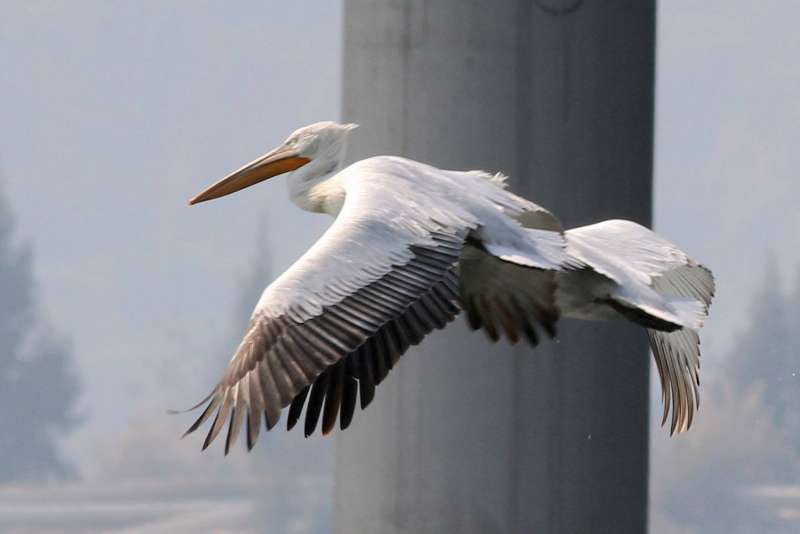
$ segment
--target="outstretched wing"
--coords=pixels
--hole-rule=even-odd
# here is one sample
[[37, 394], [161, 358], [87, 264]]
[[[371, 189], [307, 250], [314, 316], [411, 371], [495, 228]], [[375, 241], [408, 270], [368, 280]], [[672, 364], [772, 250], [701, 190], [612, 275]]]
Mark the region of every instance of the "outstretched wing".
[[[457, 269], [453, 267], [409, 305], [396, 313], [394, 317], [375, 329], [374, 333], [357, 348], [323, 371], [311, 385], [305, 387], [292, 401], [288, 414], [287, 429], [291, 430], [299, 420], [305, 407], [304, 435], [309, 436], [314, 432], [322, 414], [322, 433], [327, 434], [334, 428], [338, 414], [342, 431], [349, 426], [359, 399], [361, 408], [365, 409], [373, 400], [376, 388], [410, 346], [418, 344], [431, 330], [443, 328], [461, 312], [456, 273]], [[381, 297], [392, 290], [391, 284], [383, 288], [380, 283], [364, 289], [361, 294], [373, 302], [374, 313]], [[370, 298], [370, 293], [374, 293], [375, 298]], [[426, 252], [418, 251], [422, 257]]]
[[349, 424], [360, 384], [362, 407], [370, 402], [374, 389], [408, 346], [419, 342], [431, 330], [442, 327], [460, 311], [458, 289], [454, 272], [464, 240], [472, 228], [454, 221], [410, 220], [386, 209], [370, 209], [377, 200], [361, 195], [348, 195], [342, 211], [330, 228], [304, 256], [266, 289], [254, 311], [247, 331], [222, 378], [206, 400], [207, 406], [188, 433], [216, 414], [203, 446], [209, 446], [227, 422], [226, 453], [236, 440], [245, 421], [248, 449], [255, 445], [263, 412], [268, 430], [277, 423], [282, 409], [290, 405], [289, 428], [294, 425], [308, 396], [305, 434], [312, 433], [323, 408], [323, 432], [331, 431], [340, 412], [342, 427]]
[[554, 337], [559, 313], [556, 301], [557, 280], [555, 271], [524, 266], [502, 260], [481, 247], [469, 243], [463, 249], [459, 265], [461, 295], [469, 327], [474, 330], [481, 328], [492, 342], [498, 341], [503, 333], [513, 345], [525, 338], [533, 347], [539, 343], [541, 328], [550, 338]]
[[[670, 332], [648, 329], [649, 341], [659, 373], [662, 390], [663, 411], [662, 425], [666, 423], [671, 409], [672, 415], [670, 428], [672, 433], [686, 430], [691, 426], [695, 411], [699, 405], [700, 338], [696, 330], [686, 328]], [[653, 286], [660, 294], [692, 299], [702, 303], [706, 316], [714, 295], [715, 285], [711, 271], [700, 265], [689, 262], [685, 264], [665, 271], [653, 280]]]
[[[319, 241], [294, 265], [266, 289], [255, 310], [245, 336], [218, 385], [203, 402], [208, 406], [190, 429], [190, 433], [215, 414], [204, 448], [228, 425], [226, 453], [246, 423], [248, 448], [253, 446], [260, 430], [260, 416], [264, 413], [268, 430], [276, 424], [283, 408], [289, 406], [288, 428], [296, 425], [305, 407], [305, 434], [313, 433], [321, 416], [323, 433], [331, 432], [338, 416], [341, 427], [349, 426], [359, 395], [364, 408], [372, 399], [374, 389], [409, 346], [420, 342], [426, 334], [449, 323], [460, 311], [462, 287], [458, 265], [467, 240], [493, 258], [484, 258], [472, 265], [489, 266], [489, 271], [474, 269], [472, 273], [501, 272], [491, 262], [515, 264], [520, 269], [559, 270], [569, 259], [560, 225], [547, 222], [544, 211], [531, 221], [547, 228], [524, 228], [512, 218], [538, 208], [471, 174], [442, 171], [426, 165], [395, 157], [378, 157], [360, 161], [337, 175], [347, 194], [339, 216]], [[557, 315], [553, 302], [551, 275], [546, 284], [547, 294], [532, 304], [527, 301], [511, 320], [512, 336], [538, 318], [550, 331]], [[491, 329], [494, 320], [505, 320], [503, 304], [510, 304], [507, 293], [494, 291], [480, 300], [491, 300], [480, 325]], [[532, 313], [533, 319], [520, 317], [523, 312]], [[481, 287], [478, 279], [472, 288]]]
[[698, 391], [700, 356], [698, 332], [707, 316], [714, 292], [714, 280], [710, 271], [691, 260], [686, 253], [645, 227], [629, 221], [611, 220], [567, 231], [566, 235], [571, 251], [607, 281], [594, 284], [609, 295], [607, 303], [615, 310], [630, 319], [648, 328], [648, 335], [661, 382], [664, 409], [662, 423], [664, 425], [671, 411], [671, 433], [689, 428], [699, 401]]

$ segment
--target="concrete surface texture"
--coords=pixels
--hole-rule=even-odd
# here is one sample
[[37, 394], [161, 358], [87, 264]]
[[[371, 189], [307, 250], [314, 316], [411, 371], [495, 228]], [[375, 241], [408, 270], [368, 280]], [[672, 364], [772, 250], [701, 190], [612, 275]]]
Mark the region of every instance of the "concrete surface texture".
[[[640, 533], [646, 530], [649, 360], [644, 331], [630, 325], [561, 322], [558, 342], [544, 342], [536, 349], [489, 344], [481, 333], [469, 333], [461, 319], [405, 355], [376, 393], [376, 401], [336, 438], [336, 532], [405, 533], [449, 532]], [[555, 212], [567, 228], [608, 218], [629, 218], [648, 225], [651, 215], [655, 2], [649, 1], [583, 2], [579, 0], [500, 1], [489, 3], [475, 0], [401, 1], [346, 0], [343, 58], [343, 120], [362, 124], [352, 146], [353, 159], [376, 154], [400, 154], [445, 168], [478, 168], [509, 173], [513, 189]]]

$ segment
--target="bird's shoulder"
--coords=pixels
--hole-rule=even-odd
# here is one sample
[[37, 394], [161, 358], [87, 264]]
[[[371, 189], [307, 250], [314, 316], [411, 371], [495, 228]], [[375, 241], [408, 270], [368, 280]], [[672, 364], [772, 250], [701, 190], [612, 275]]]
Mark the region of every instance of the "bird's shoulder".
[[419, 192], [419, 185], [435, 183], [441, 180], [450, 178], [447, 172], [427, 164], [400, 156], [382, 155], [367, 158], [354, 162], [339, 172], [339, 178], [348, 190], [374, 189], [374, 186], [383, 187], [402, 188], [404, 184], [415, 184]]

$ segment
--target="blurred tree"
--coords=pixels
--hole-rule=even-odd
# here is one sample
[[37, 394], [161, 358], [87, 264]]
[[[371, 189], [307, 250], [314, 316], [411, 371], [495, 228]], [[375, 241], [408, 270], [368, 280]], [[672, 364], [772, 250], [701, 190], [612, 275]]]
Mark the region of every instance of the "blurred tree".
[[798, 532], [798, 521], [781, 514], [763, 500], [752, 496], [752, 489], [765, 486], [795, 485], [800, 475], [800, 419], [797, 408], [800, 397], [800, 332], [794, 327], [800, 318], [800, 284], [793, 294], [786, 291], [778, 274], [777, 263], [772, 257], [747, 314], [747, 325], [736, 337], [733, 348], [724, 360], [725, 366], [721, 375], [703, 383], [701, 410], [691, 432], [671, 439], [656, 432], [652, 441], [652, 477], [659, 481], [652, 492], [653, 510], [652, 531], [662, 533], [698, 534], [767, 532], [780, 533]]
[[70, 352], [68, 344], [62, 339], [55, 337], [51, 329], [41, 321], [37, 311], [32, 256], [29, 246], [17, 244], [15, 238], [15, 222], [5, 197], [0, 190], [0, 429], [0, 482], [41, 480], [55, 478], [66, 478], [74, 475], [73, 468], [60, 453], [57, 439], [73, 430], [80, 423], [74, 409], [80, 387], [70, 365]]
[[744, 388], [724, 383], [706, 382], [704, 386], [701, 409], [695, 424], [688, 433], [670, 438], [661, 432], [654, 434], [651, 444], [652, 463], [651, 476], [658, 481], [651, 493], [653, 516], [651, 530], [658, 534], [746, 534], [757, 532], [784, 534], [797, 531], [798, 523], [781, 518], [761, 500], [750, 498], [749, 491], [758, 486], [793, 484], [799, 474], [798, 457], [788, 444], [782, 432], [768, 415], [768, 409], [764, 402], [765, 387], [755, 385]]
[[737, 337], [734, 350], [725, 360], [727, 373], [732, 383], [742, 389], [763, 384], [765, 405], [776, 426], [787, 436], [795, 450], [800, 452], [800, 413], [797, 409], [800, 404], [800, 331], [797, 327], [800, 316], [800, 286], [791, 294], [785, 290], [779, 276], [775, 259], [770, 257], [766, 272], [751, 308], [748, 325]]

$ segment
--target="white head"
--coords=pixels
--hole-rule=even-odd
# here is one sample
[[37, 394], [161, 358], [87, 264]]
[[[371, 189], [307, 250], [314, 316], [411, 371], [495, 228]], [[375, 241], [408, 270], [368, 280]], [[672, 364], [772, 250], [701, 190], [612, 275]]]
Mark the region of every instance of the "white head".
[[322, 121], [300, 128], [294, 132], [278, 147], [230, 174], [191, 199], [188, 203], [193, 204], [221, 197], [245, 188], [280, 174], [289, 173], [288, 177], [290, 193], [293, 197], [304, 193], [332, 176], [340, 167], [344, 159], [348, 135], [358, 124], [340, 124], [329, 121]]

